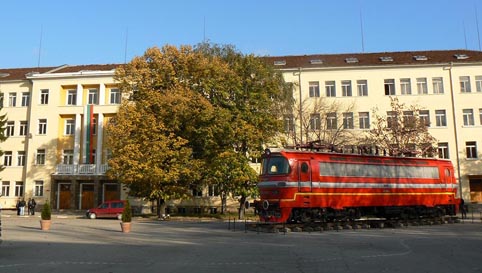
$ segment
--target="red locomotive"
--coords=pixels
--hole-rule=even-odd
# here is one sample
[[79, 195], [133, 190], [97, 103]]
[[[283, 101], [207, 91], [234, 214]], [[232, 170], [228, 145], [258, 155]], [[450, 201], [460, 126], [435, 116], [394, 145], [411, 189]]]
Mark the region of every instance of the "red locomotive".
[[452, 163], [448, 160], [335, 153], [278, 149], [274, 150], [267, 149], [263, 155], [260, 179], [258, 184], [261, 200], [257, 202], [260, 220], [266, 222], [294, 222], [331, 221], [339, 219], [358, 219], [365, 216], [389, 218], [412, 218], [430, 216], [456, 215], [460, 199], [456, 198], [457, 186]]

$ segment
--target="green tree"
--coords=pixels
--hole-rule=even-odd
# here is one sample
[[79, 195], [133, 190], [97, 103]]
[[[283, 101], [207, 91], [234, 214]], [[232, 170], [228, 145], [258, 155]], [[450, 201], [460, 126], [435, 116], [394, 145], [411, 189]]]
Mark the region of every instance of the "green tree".
[[374, 109], [374, 120], [366, 142], [371, 144], [386, 152], [390, 155], [396, 156], [400, 156], [404, 155], [409, 156], [419, 155], [424, 156], [432, 156], [437, 141], [428, 131], [428, 123], [429, 121], [420, 116], [421, 109], [415, 105], [407, 106], [403, 103], [399, 103], [398, 98], [391, 98], [391, 110], [385, 115], [379, 115], [378, 109]]
[[[148, 49], [143, 56], [134, 58], [131, 62], [117, 70], [116, 78], [123, 93], [132, 99], [122, 105], [118, 115], [108, 130], [112, 154], [110, 173], [129, 186], [130, 190], [144, 196], [163, 198], [188, 192], [189, 188], [206, 185], [213, 182], [211, 168], [218, 170], [217, 177], [223, 176], [227, 178], [232, 172], [249, 172], [243, 176], [238, 176], [236, 183], [242, 177], [247, 180], [235, 187], [226, 187], [233, 194], [240, 192], [244, 194], [251, 192], [256, 180], [248, 167], [248, 157], [258, 156], [264, 144], [279, 131], [282, 105], [291, 93], [280, 74], [253, 55], [243, 55], [230, 46], [220, 46], [203, 43], [194, 48], [189, 46], [154, 48]], [[237, 161], [237, 170], [215, 165], [227, 163], [216, 159], [229, 152], [237, 152], [246, 159]], [[159, 172], [148, 171], [152, 166], [154, 160]], [[132, 150], [127, 150], [131, 141], [137, 144]], [[245, 185], [246, 190], [238, 190], [240, 185]], [[155, 159], [171, 155], [168, 159]], [[138, 165], [150, 167], [140, 169]], [[153, 155], [160, 152], [165, 155]], [[219, 170], [225, 170], [222, 175]], [[158, 150], [152, 151], [155, 146]]]

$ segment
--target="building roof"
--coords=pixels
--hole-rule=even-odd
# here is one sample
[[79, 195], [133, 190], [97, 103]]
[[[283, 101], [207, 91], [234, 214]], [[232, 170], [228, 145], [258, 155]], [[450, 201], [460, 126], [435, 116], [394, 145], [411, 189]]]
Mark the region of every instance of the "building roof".
[[90, 65], [78, 65], [74, 66], [66, 65], [55, 67], [46, 67], [24, 68], [20, 68], [0, 69], [0, 81], [22, 80], [26, 80], [29, 75], [36, 74], [42, 74], [65, 73], [72, 73], [88, 71], [110, 71], [114, 69], [120, 65], [118, 64], [94, 64]]
[[[322, 54], [290, 56], [267, 56], [262, 58], [279, 69], [310, 68], [351, 67], [394, 65], [422, 65], [437, 64], [460, 63], [478, 63], [482, 62], [482, 51], [478, 51], [461, 49], [455, 50], [412, 51], [398, 52], [358, 53], [330, 54]], [[55, 67], [20, 68], [0, 69], [0, 81], [21, 80], [26, 80], [28, 75], [37, 74], [76, 73], [91, 71], [111, 71], [122, 64], [92, 64], [90, 65], [66, 65]]]
[[473, 63], [482, 62], [482, 51], [464, 50], [459, 50], [416, 51], [396, 52], [360, 53], [332, 54], [301, 55], [299, 56], [272, 56], [264, 57], [269, 63], [280, 69], [306, 68], [353, 67], [372, 66], [395, 65], [417, 65], [457, 63]]

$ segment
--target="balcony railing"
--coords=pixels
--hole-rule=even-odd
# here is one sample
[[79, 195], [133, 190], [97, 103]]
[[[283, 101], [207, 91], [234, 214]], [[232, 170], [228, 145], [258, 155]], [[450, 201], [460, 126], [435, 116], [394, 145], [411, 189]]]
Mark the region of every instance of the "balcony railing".
[[56, 166], [56, 173], [54, 174], [71, 175], [101, 175], [105, 174], [108, 169], [108, 165], [106, 164], [97, 165], [95, 164], [60, 164]]

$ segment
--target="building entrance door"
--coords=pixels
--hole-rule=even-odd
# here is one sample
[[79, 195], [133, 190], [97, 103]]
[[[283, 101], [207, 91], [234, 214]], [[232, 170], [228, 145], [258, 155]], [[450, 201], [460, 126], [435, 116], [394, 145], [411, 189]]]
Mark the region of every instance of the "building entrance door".
[[70, 202], [72, 198], [71, 189], [71, 184], [61, 183], [58, 186], [59, 197], [58, 204], [58, 209], [70, 209]]
[[94, 184], [88, 184], [84, 183], [82, 184], [81, 185], [81, 209], [87, 209], [91, 208], [96, 207], [94, 203]]

